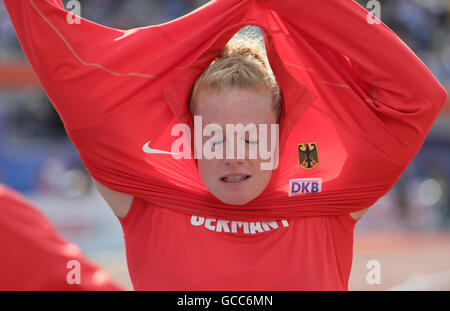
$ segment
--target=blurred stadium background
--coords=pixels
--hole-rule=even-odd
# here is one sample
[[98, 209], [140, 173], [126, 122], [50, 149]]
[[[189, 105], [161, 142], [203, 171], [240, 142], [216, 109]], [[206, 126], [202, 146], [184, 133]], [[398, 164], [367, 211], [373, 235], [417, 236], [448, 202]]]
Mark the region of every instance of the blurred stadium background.
[[[3, 3], [0, 1], [0, 183], [4, 183], [27, 195], [47, 216], [58, 230], [68, 239], [79, 245], [86, 255], [107, 270], [116, 281], [127, 289], [132, 289], [127, 269], [121, 228], [119, 223], [95, 189], [74, 147], [67, 137], [61, 122], [35, 77], [21, 49]], [[448, 102], [439, 116], [421, 150], [393, 189], [373, 206], [356, 225], [354, 259], [349, 290], [450, 290], [450, 103]], [[450, 90], [450, 0], [381, 0], [381, 19], [411, 47], [447, 89]], [[204, 4], [208, 0], [81, 0], [82, 16], [103, 25], [121, 29], [125, 29], [163, 23], [183, 15]], [[381, 270], [381, 284], [368, 284], [366, 276], [370, 269], [366, 264], [372, 260], [378, 260]], [[369, 1], [357, 0], [365, 7]]]

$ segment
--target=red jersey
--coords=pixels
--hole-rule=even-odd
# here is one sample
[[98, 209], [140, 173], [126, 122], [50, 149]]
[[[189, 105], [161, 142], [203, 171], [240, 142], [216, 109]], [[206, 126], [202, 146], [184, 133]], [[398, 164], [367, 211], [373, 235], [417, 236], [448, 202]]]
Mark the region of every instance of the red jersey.
[[296, 219], [269, 220], [265, 221], [229, 220], [213, 217], [191, 216], [164, 208], [158, 207], [138, 198], [134, 198], [129, 212], [123, 219], [119, 218], [123, 228], [129, 272], [135, 290], [323, 290], [347, 290], [352, 260], [354, 226], [356, 222], [350, 215], [308, 217]]
[[[2, 270], [0, 274], [0, 290], [63, 290], [67, 291], [74, 290], [121, 290], [121, 288], [112, 281], [106, 271], [102, 270], [93, 262], [85, 258], [78, 247], [60, 236], [42, 213], [31, 205], [27, 200], [14, 190], [0, 184], [0, 266]], [[79, 273], [78, 277], [73, 273]]]
[[[420, 148], [447, 97], [446, 91], [413, 52], [383, 23], [367, 23], [368, 12], [354, 1], [332, 0], [215, 0], [184, 16], [164, 24], [125, 30], [105, 27], [81, 18], [78, 23], [63, 7], [60, 0], [4, 0], [22, 47], [52, 103], [63, 121], [68, 134], [93, 178], [109, 188], [153, 203], [148, 209], [132, 207], [130, 224], [134, 213], [148, 213], [139, 224], [125, 226], [129, 262], [136, 288], [151, 288], [154, 281], [161, 281], [159, 286], [204, 288], [208, 285], [207, 276], [197, 269], [179, 270], [175, 264], [198, 266], [196, 261], [203, 263], [209, 273], [218, 277], [210, 281], [211, 288], [232, 286], [227, 277], [241, 273], [247, 284], [236, 282], [234, 288], [282, 287], [283, 275], [271, 283], [255, 284], [250, 279], [261, 280], [255, 270], [246, 273], [239, 265], [250, 267], [261, 259], [271, 268], [270, 261], [287, 265], [295, 277], [283, 281], [297, 288], [345, 288], [349, 251], [338, 260], [339, 240], [346, 249], [351, 241], [347, 229], [337, 230], [348, 221], [349, 213], [367, 208], [390, 190]], [[200, 179], [194, 157], [178, 159], [168, 154], [179, 137], [171, 134], [175, 125], [186, 124], [193, 130], [188, 103], [193, 85], [200, 75], [220, 53], [235, 33], [245, 25], [259, 26], [263, 33], [268, 59], [283, 95], [280, 125], [279, 166], [274, 170], [269, 184], [257, 198], [241, 206], [225, 204], [209, 192]], [[223, 220], [244, 219], [249, 222], [290, 220], [290, 226], [239, 240], [226, 232], [213, 232], [200, 226], [192, 227], [188, 220], [192, 215]], [[206, 253], [206, 241], [223, 244], [236, 256], [220, 253], [221, 245], [211, 244], [214, 249], [213, 259], [223, 264], [215, 266], [198, 256]], [[311, 146], [317, 166], [311, 169], [301, 166], [301, 146]], [[237, 249], [248, 241], [259, 243], [254, 253], [246, 258], [247, 249]], [[276, 247], [285, 248], [279, 258], [261, 255], [265, 244], [267, 253]], [[227, 267], [220, 254], [236, 265]], [[147, 153], [150, 147], [167, 153]], [[139, 238], [150, 242], [149, 248], [144, 247]], [[149, 223], [154, 215], [162, 224]], [[321, 280], [314, 281], [311, 271], [319, 275]], [[179, 215], [158, 207], [163, 207], [184, 214]], [[278, 236], [284, 236], [276, 243], [269, 243]], [[173, 231], [158, 227], [168, 224]], [[169, 274], [168, 266], [179, 273]], [[199, 273], [198, 283], [191, 277]], [[162, 280], [165, 271], [170, 281]], [[331, 280], [322, 280], [327, 272]], [[342, 259], [346, 264], [333, 264]], [[304, 266], [296, 265], [297, 258]]]

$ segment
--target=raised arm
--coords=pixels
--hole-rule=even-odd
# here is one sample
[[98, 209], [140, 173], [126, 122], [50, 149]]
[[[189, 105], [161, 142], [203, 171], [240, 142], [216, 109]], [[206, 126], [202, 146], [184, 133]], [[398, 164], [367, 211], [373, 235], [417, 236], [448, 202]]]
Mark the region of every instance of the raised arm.
[[[307, 37], [319, 41], [336, 52], [345, 56], [341, 61], [347, 59], [350, 69], [355, 75], [365, 94], [362, 99], [385, 126], [386, 132], [390, 132], [391, 137], [375, 133], [370, 133], [371, 129], [367, 128], [368, 136], [373, 143], [379, 146], [390, 141], [397, 142], [392, 150], [392, 154], [406, 162], [415, 154], [429, 131], [434, 120], [444, 104], [447, 97], [446, 91], [422, 62], [387, 26], [382, 23], [369, 24], [367, 20], [368, 12], [354, 1], [332, 0], [321, 0], [311, 1], [303, 0], [291, 1], [261, 0], [264, 7], [275, 11], [290, 23], [293, 28]], [[380, 126], [376, 127], [372, 124], [368, 124], [376, 131], [380, 132]], [[347, 103], [354, 106], [356, 103]], [[359, 116], [364, 119], [364, 114]]]
[[[20, 43], [27, 57], [47, 94], [58, 112], [67, 129], [80, 129], [95, 126], [108, 116], [131, 108], [132, 104], [144, 102], [149, 95], [145, 92], [136, 92], [137, 89], [143, 89], [153, 82], [155, 75], [160, 74], [153, 70], [156, 59], [164, 48], [164, 34], [156, 29], [145, 29], [146, 35], [139, 35], [139, 45], [135, 42], [137, 38], [133, 34], [139, 33], [140, 29], [120, 30], [106, 27], [82, 18], [76, 23], [70, 23], [71, 16], [63, 7], [60, 0], [3, 0], [10, 16]], [[146, 50], [146, 47], [156, 46], [159, 48]]]

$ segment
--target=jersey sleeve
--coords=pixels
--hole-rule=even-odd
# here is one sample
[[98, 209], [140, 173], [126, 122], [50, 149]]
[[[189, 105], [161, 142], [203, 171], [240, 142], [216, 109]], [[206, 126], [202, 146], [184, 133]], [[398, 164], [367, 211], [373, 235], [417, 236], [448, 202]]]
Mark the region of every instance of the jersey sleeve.
[[[307, 1], [286, 1], [266, 0], [260, 2], [267, 8], [274, 11], [287, 21], [286, 25], [295, 45], [306, 41], [320, 49], [309, 51], [309, 55], [302, 54], [301, 47], [297, 52], [314, 86], [322, 96], [321, 101], [330, 101], [326, 95], [331, 94], [337, 100], [333, 103], [336, 107], [327, 107], [328, 112], [338, 119], [346, 128], [369, 144], [385, 157], [385, 161], [402, 166], [407, 165], [419, 149], [447, 98], [446, 91], [424, 64], [387, 26], [354, 1], [329, 0]], [[328, 62], [328, 68], [318, 66], [318, 55], [324, 63]]]
[[85, 129], [101, 125], [104, 120], [112, 116], [120, 114], [142, 104], [153, 104], [157, 110], [158, 98], [161, 94], [158, 90], [179, 71], [180, 62], [190, 60], [182, 55], [174, 56], [173, 48], [182, 36], [188, 37], [188, 27], [181, 25], [153, 26], [124, 30], [114, 29], [97, 24], [82, 17], [76, 17], [63, 7], [61, 0], [5, 0], [4, 2], [23, 50], [44, 89], [68, 130]]

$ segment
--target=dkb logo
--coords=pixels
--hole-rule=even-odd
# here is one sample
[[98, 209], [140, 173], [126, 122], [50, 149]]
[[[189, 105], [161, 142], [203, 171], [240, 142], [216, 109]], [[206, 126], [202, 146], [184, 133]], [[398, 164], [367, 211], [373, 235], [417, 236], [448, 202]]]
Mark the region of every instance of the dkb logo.
[[320, 178], [313, 178], [311, 179], [299, 179], [289, 180], [290, 185], [289, 196], [293, 196], [298, 195], [312, 193], [317, 193], [321, 192], [322, 188], [322, 179]]

